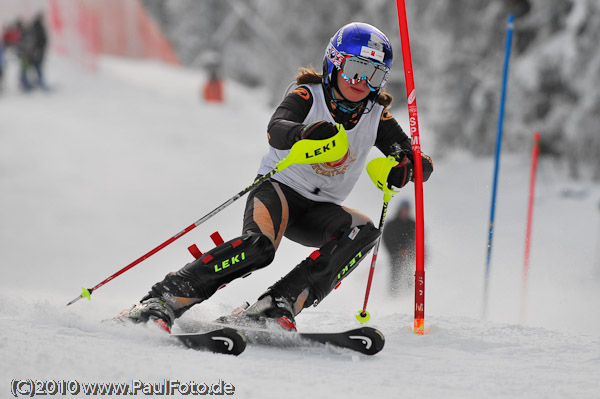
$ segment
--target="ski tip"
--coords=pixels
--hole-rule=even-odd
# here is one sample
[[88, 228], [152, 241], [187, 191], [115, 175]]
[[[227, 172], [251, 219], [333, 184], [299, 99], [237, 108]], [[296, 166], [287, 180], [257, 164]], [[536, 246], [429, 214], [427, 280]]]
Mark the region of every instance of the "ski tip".
[[374, 355], [380, 352], [383, 348], [385, 344], [385, 338], [382, 332], [374, 328], [366, 326], [348, 330], [330, 333], [298, 333], [301, 338], [307, 340], [353, 350], [366, 355]]
[[385, 338], [382, 332], [372, 327], [363, 327], [349, 332], [349, 338], [353, 340], [356, 344], [353, 349], [367, 355], [374, 355], [380, 352], [383, 348], [385, 344]]
[[225, 327], [205, 333], [177, 334], [170, 335], [176, 338], [183, 343], [186, 347], [197, 350], [206, 350], [211, 352], [238, 356], [245, 350], [247, 342], [246, 337], [239, 331], [233, 328]]
[[222, 348], [224, 349], [221, 353], [234, 355], [237, 356], [241, 354], [246, 348], [247, 344], [247, 340], [244, 334], [236, 329], [230, 328], [224, 328], [216, 333], [211, 339], [217, 343], [217, 346], [220, 342]]

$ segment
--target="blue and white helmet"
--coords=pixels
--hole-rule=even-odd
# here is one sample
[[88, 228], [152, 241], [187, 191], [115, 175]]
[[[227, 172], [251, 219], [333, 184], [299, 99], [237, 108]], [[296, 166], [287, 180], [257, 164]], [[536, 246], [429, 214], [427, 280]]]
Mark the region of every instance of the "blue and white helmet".
[[[335, 85], [336, 79], [335, 74], [342, 69], [342, 65], [349, 56], [353, 56], [356, 58], [370, 61], [383, 67], [376, 74], [380, 77], [376, 80], [381, 83], [374, 87], [370, 85], [375, 98], [387, 81], [393, 58], [392, 46], [386, 35], [377, 28], [369, 24], [360, 22], [353, 22], [344, 26], [337, 31], [331, 39], [325, 53], [323, 64], [323, 82], [325, 86]], [[357, 80], [366, 79], [366, 76], [353, 76]], [[344, 76], [348, 80], [354, 80]]]

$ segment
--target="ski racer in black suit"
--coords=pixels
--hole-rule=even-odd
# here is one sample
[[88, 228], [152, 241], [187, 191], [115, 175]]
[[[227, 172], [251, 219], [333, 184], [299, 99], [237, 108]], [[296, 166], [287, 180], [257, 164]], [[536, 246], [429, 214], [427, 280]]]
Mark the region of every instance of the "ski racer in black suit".
[[[387, 179], [388, 184], [399, 188], [411, 181], [413, 164], [410, 140], [388, 110], [392, 97], [383, 90], [392, 62], [392, 50], [390, 42], [380, 30], [368, 24], [356, 22], [342, 27], [331, 39], [325, 53], [322, 75], [311, 68], [302, 68], [295, 83], [288, 88], [287, 94], [275, 111], [268, 125], [269, 150], [263, 158], [257, 174], [264, 175], [289, 153], [289, 149], [298, 141], [304, 139], [321, 140], [330, 138], [338, 132], [337, 123], [344, 126], [350, 144], [346, 155], [337, 161], [310, 165], [294, 165], [276, 174], [249, 194], [244, 212], [242, 235], [216, 247], [154, 285], [144, 299], [120, 316], [137, 322], [156, 321], [168, 330], [176, 319], [191, 307], [209, 298], [222, 286], [272, 263], [283, 236], [304, 246], [318, 248], [260, 296], [256, 302], [236, 318], [261, 324], [274, 323], [295, 331], [295, 316], [305, 308], [320, 303], [364, 258], [380, 236], [380, 232], [364, 213], [342, 206], [365, 167], [370, 150], [374, 145], [386, 156], [393, 156], [399, 163], [391, 170]], [[433, 170], [431, 158], [422, 154], [423, 180], [428, 179]]]

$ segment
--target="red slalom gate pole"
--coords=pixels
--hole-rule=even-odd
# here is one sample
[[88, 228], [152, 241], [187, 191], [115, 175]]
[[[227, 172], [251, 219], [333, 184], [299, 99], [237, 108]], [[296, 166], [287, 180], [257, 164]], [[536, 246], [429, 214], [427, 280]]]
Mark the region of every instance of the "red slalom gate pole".
[[525, 319], [526, 301], [527, 281], [529, 264], [531, 237], [533, 212], [535, 193], [535, 186], [537, 170], [537, 162], [539, 154], [539, 144], [540, 134], [539, 132], [535, 132], [533, 137], [534, 141], [532, 152], [532, 156], [530, 178], [529, 196], [528, 201], [528, 209], [526, 229], [524, 262], [522, 285], [521, 317], [521, 322], [523, 323]]
[[414, 164], [415, 210], [416, 259], [415, 288], [414, 332], [418, 334], [425, 334], [424, 319], [425, 284], [424, 257], [424, 222], [423, 199], [423, 183], [421, 149], [420, 144], [417, 105], [412, 63], [410, 48], [410, 43], [407, 22], [405, 0], [397, 0], [398, 19], [400, 32], [406, 87], [409, 118]]

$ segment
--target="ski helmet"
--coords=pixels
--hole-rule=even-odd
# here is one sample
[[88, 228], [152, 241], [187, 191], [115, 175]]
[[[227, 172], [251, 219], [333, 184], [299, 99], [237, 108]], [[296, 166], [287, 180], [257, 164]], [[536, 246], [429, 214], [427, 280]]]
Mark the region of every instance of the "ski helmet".
[[342, 71], [342, 76], [351, 83], [366, 79], [372, 92], [370, 98], [375, 99], [387, 81], [393, 58], [393, 54], [391, 44], [386, 35], [377, 28], [369, 24], [360, 22], [352, 22], [339, 29], [331, 39], [325, 53], [323, 64], [323, 82], [326, 87], [336, 84], [336, 76], [338, 71]]

